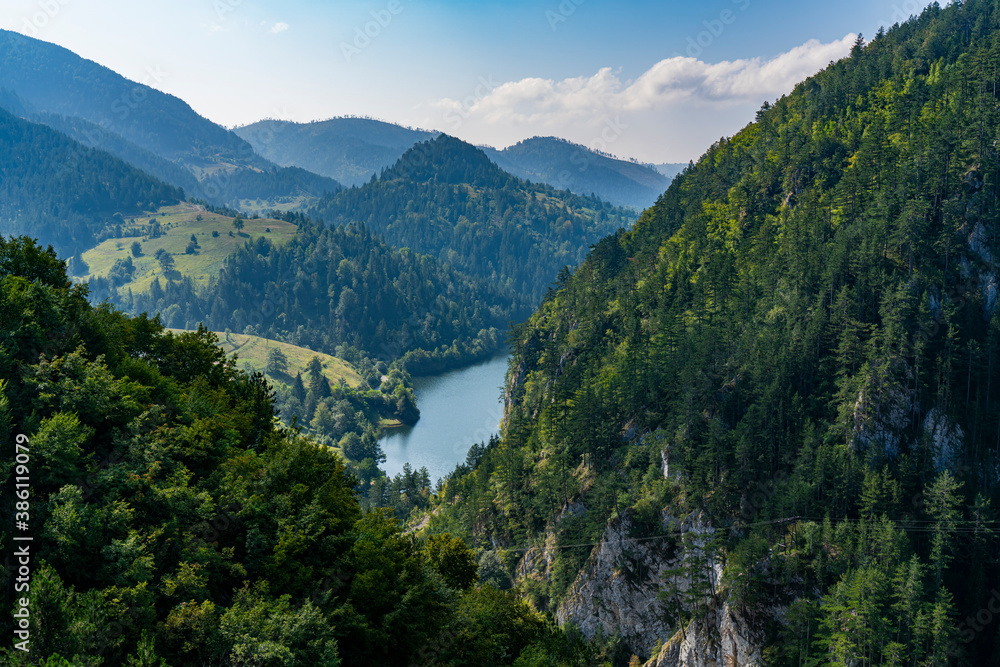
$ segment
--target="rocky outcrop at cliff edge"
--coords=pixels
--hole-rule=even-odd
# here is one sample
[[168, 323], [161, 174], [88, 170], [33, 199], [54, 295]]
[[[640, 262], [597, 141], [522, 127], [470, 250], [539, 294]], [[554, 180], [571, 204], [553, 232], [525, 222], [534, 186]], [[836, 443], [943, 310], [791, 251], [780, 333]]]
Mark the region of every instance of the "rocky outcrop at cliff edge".
[[[700, 514], [694, 513], [680, 519], [667, 516], [663, 522], [663, 532], [667, 537], [650, 539], [631, 537], [632, 521], [628, 514], [615, 520], [606, 529], [601, 542], [593, 550], [587, 568], [579, 574], [556, 610], [556, 618], [561, 623], [573, 622], [587, 637], [593, 637], [600, 630], [607, 636], [619, 634], [633, 653], [644, 658], [651, 656], [655, 647], [673, 636], [677, 628], [674, 618], [689, 615], [690, 579], [683, 572], [691, 567], [691, 559], [699, 560], [704, 582], [710, 592], [719, 593], [721, 566], [704, 547], [711, 540], [715, 530]], [[726, 634], [714, 633], [739, 648], [732, 651], [736, 656], [754, 655], [757, 645], [743, 629], [744, 624], [727, 610], [718, 623], [725, 621]], [[711, 655], [718, 641], [708, 642], [708, 628], [697, 637], [705, 636], [684, 650], [691, 655]], [[527, 554], [519, 574], [524, 577], [530, 570], [544, 570], [551, 561], [542, 554]]]
[[724, 603], [721, 613], [711, 609], [705, 618], [692, 621], [682, 630], [678, 630], [643, 667], [758, 667], [763, 664], [761, 660], [761, 639], [746, 618], [736, 612], [728, 603]]
[[630, 538], [631, 520], [625, 518], [616, 521], [606, 529], [601, 542], [592, 553], [589, 567], [577, 577], [556, 611], [559, 624], [573, 622], [589, 639], [601, 628], [605, 635], [621, 634], [632, 651], [640, 655], [649, 655], [658, 638], [670, 636], [672, 630], [667, 602], [658, 598], [658, 593], [666, 586], [666, 571], [676, 566], [675, 546], [671, 540], [635, 540]]

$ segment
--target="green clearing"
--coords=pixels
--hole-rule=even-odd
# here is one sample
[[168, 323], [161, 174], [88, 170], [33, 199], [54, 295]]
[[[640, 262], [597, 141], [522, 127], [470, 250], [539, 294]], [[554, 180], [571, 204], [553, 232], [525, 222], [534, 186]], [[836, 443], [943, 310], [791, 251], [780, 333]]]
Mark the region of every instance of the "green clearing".
[[[313, 356], [319, 357], [324, 374], [334, 387], [342, 380], [348, 387], [355, 388], [361, 384], [361, 377], [351, 364], [341, 359], [305, 348], [260, 337], [233, 333], [229, 334], [216, 332], [220, 345], [227, 355], [238, 354], [237, 366], [245, 370], [249, 367], [253, 370], [262, 371], [271, 383], [290, 385], [293, 381], [296, 373], [300, 371], [307, 382], [306, 367]], [[275, 375], [266, 372], [267, 356], [270, 350], [278, 348], [288, 360], [287, 372]], [[183, 330], [169, 329], [176, 333], [183, 333]]]
[[[212, 213], [195, 204], [183, 203], [176, 206], [162, 208], [156, 212], [129, 219], [123, 229], [123, 235], [130, 229], [148, 229], [154, 218], [160, 223], [160, 236], [153, 238], [147, 236], [123, 236], [106, 240], [82, 255], [90, 271], [80, 278], [85, 282], [93, 277], [106, 276], [117, 260], [131, 256], [132, 242], [139, 242], [142, 249], [142, 256], [132, 258], [135, 269], [132, 281], [120, 286], [120, 291], [146, 292], [155, 278], [159, 277], [161, 282], [186, 276], [199, 284], [205, 284], [221, 270], [224, 259], [248, 241], [264, 235], [276, 245], [282, 245], [295, 236], [298, 227], [290, 223], [272, 219], [245, 219], [243, 230], [237, 231], [233, 225], [234, 218]], [[161, 249], [169, 253], [174, 261], [174, 269], [166, 276], [154, 254]], [[185, 252], [193, 234], [199, 246], [194, 255]]]

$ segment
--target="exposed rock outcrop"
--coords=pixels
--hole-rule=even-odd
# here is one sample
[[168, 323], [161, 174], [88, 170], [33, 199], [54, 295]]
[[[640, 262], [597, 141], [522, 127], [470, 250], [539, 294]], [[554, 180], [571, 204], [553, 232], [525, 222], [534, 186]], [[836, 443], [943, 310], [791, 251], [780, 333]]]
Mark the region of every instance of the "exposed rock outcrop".
[[706, 618], [693, 621], [663, 644], [661, 650], [646, 663], [644, 667], [756, 667], [762, 664], [760, 647], [763, 639], [758, 631], [752, 630], [752, 623], [742, 615], [735, 612], [728, 603], [724, 603], [720, 612], [710, 611]]
[[[607, 527], [600, 543], [593, 549], [587, 566], [577, 577], [556, 610], [556, 618], [561, 623], [572, 622], [589, 638], [601, 631], [605, 635], [619, 634], [632, 652], [644, 658], [652, 655], [654, 648], [668, 638], [675, 637], [678, 655], [697, 656], [734, 655], [744, 664], [743, 657], [758, 655], [759, 639], [745, 628], [749, 626], [726, 605], [716, 601], [722, 569], [709, 546], [716, 530], [698, 512], [681, 518], [666, 516], [662, 527], [665, 537], [645, 538], [632, 536], [633, 522], [629, 515], [621, 516]], [[553, 562], [554, 539], [551, 533], [543, 548], [528, 551], [518, 566], [518, 578], [549, 577]], [[710, 622], [695, 622], [696, 634], [678, 632], [675, 618], [689, 616], [692, 599], [696, 599], [701, 607], [709, 609]], [[564, 509], [564, 515], [579, 512], [580, 508], [571, 506]], [[698, 585], [702, 593], [692, 594], [692, 585]], [[712, 664], [708, 662], [688, 662], [683, 664]], [[721, 604], [722, 613], [712, 611]], [[661, 651], [653, 659], [666, 655]]]

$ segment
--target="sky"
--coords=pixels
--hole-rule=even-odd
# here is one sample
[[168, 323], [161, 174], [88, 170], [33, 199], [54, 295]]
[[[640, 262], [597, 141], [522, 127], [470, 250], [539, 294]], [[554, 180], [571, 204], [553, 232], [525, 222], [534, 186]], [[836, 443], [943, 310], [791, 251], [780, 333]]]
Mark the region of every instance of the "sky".
[[706, 0], [697, 2], [672, 0], [376, 0], [369, 2], [318, 0], [2, 0], [0, 27], [63, 46], [127, 77], [183, 99], [202, 115], [230, 128], [268, 118], [305, 122], [346, 115], [367, 116], [415, 127], [443, 131], [473, 143], [503, 147], [532, 136], [558, 136], [614, 155], [655, 163], [695, 160], [715, 141], [744, 127], [761, 105], [791, 91], [795, 84], [848, 53], [858, 34], [869, 36], [922, 10], [925, 0]]

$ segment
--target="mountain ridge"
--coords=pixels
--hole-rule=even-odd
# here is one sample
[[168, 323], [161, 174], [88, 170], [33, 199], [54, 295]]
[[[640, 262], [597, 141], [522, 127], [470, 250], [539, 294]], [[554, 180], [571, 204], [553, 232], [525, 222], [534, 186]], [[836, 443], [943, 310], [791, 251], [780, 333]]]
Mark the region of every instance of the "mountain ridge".
[[363, 224], [395, 245], [426, 253], [469, 274], [496, 283], [537, 303], [564, 266], [573, 266], [583, 259], [588, 246], [604, 235], [631, 223], [634, 214], [595, 198], [555, 190], [551, 186], [523, 181], [499, 168], [480, 148], [444, 134], [410, 148], [396, 163], [370, 182], [321, 199], [309, 214], [332, 225]]
[[146, 207], [154, 209], [184, 199], [183, 191], [168, 185], [103, 151], [85, 146], [53, 128], [16, 117], [0, 107], [0, 234], [30, 234], [55, 247], [68, 256], [77, 255], [96, 243], [96, 236], [106, 228], [121, 222], [121, 216], [140, 213]]
[[[147, 168], [174, 185], [187, 188], [191, 196], [205, 198], [216, 204], [228, 204], [249, 198], [262, 173], [273, 175], [270, 185], [286, 183], [283, 196], [292, 197], [298, 188], [313, 192], [318, 175], [287, 171], [258, 155], [250, 144], [235, 134], [200, 115], [183, 100], [145, 84], [133, 81], [98, 63], [82, 57], [63, 47], [0, 29], [0, 88], [8, 91], [0, 102], [22, 107], [37, 122], [50, 122], [58, 129], [69, 131], [87, 144], [107, 151], [126, 161], [136, 160], [138, 166]], [[147, 152], [183, 168], [194, 176], [194, 180], [152, 158]], [[331, 178], [320, 189], [331, 191], [342, 187]], [[150, 77], [157, 81], [166, 75], [152, 71]]]
[[[417, 144], [439, 136], [441, 132], [409, 128], [388, 122], [362, 118], [342, 117], [307, 123], [279, 120], [263, 120], [233, 130], [264, 156], [283, 166], [295, 165], [332, 177], [345, 184], [360, 186], [396, 163], [405, 152]], [[650, 166], [601, 154], [584, 146], [560, 138], [536, 136], [501, 150], [488, 146], [478, 146], [501, 168], [519, 178], [547, 184], [559, 190], [567, 189], [582, 196], [594, 194], [613, 204], [641, 209], [653, 203], [669, 183], [669, 177], [664, 176]]]

